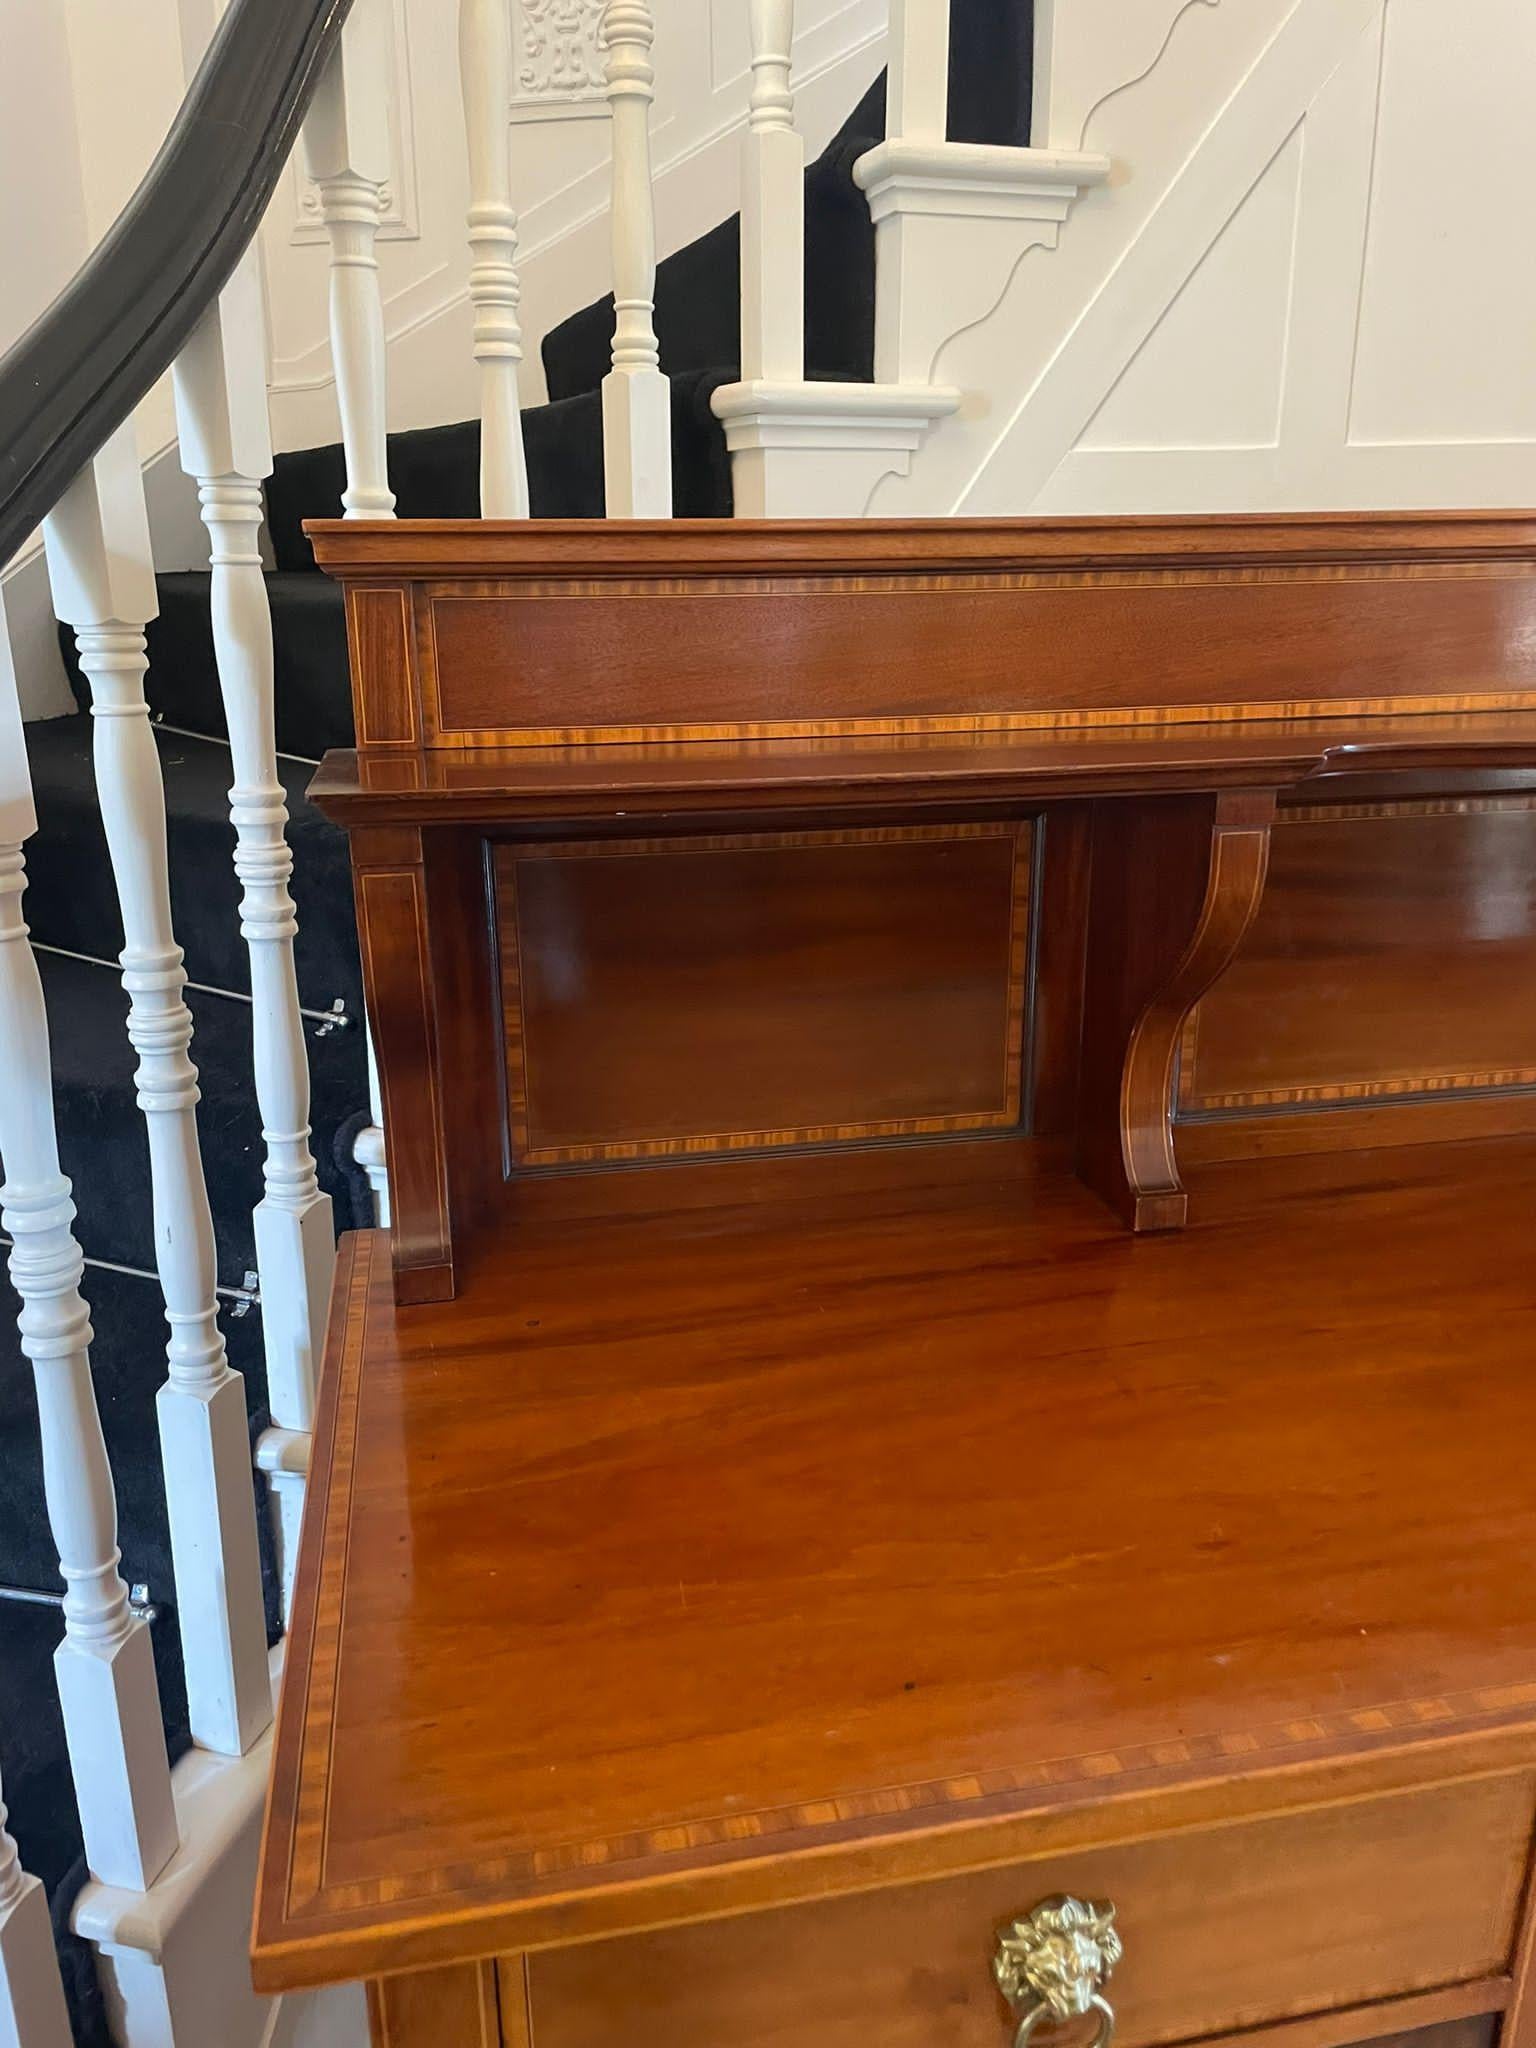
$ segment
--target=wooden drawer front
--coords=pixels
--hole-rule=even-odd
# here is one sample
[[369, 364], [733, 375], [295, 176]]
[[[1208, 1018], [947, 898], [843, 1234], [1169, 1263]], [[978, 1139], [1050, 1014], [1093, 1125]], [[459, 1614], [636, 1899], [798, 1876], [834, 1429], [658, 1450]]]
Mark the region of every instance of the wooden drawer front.
[[1520, 1774], [969, 1874], [965, 1876], [531, 1956], [502, 1968], [504, 2014], [517, 2010], [531, 2048], [847, 2048], [1002, 2048], [1013, 2040], [1008, 2012], [991, 1979], [996, 1930], [1056, 1891], [1115, 1903], [1126, 1953], [1108, 1989], [1118, 2016], [1117, 2048], [1183, 2040], [1498, 1973], [1509, 1967], [1532, 1820], [1532, 1780]]

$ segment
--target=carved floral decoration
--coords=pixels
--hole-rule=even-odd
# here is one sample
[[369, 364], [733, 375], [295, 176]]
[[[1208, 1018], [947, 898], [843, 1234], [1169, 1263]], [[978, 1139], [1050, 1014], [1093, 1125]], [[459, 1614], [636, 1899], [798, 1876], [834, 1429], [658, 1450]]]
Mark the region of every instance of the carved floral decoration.
[[605, 0], [518, 0], [516, 95], [520, 101], [568, 101], [603, 97], [605, 77], [599, 34]]

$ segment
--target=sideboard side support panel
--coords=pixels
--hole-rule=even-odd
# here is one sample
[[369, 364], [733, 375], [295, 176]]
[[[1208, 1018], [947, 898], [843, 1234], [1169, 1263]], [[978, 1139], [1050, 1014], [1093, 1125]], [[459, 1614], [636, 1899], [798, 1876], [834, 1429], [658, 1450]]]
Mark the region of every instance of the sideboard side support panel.
[[1101, 803], [1095, 806], [1077, 1156], [1079, 1174], [1138, 1232], [1182, 1227], [1188, 1207], [1174, 1152], [1173, 1116], [1177, 1050], [1185, 1017], [1230, 963], [1255, 914], [1263, 891], [1275, 801], [1274, 791], [1232, 791]]

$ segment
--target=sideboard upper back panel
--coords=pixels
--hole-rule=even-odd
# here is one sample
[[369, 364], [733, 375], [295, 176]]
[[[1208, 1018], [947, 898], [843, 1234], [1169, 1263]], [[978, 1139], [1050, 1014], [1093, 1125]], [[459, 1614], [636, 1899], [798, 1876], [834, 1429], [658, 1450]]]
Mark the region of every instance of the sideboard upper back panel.
[[365, 749], [954, 731], [1362, 713], [1517, 709], [1536, 703], [1536, 520], [1515, 514], [1405, 515], [1366, 518], [970, 522], [311, 522], [318, 561], [347, 584], [359, 745]]

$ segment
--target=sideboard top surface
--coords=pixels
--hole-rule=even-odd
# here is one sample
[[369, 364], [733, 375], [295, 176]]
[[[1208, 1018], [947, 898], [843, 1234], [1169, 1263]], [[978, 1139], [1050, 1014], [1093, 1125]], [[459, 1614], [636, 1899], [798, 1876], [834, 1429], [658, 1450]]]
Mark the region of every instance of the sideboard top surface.
[[395, 1308], [381, 1236], [348, 1239], [341, 1262], [275, 1759], [253, 1955], [264, 1989], [453, 1960], [917, 1877], [1274, 1805], [1274, 1783], [1311, 1771], [1311, 1798], [1342, 1797], [1531, 1757], [1536, 1726], [1536, 1644], [1527, 1565], [1536, 1543], [1531, 1467], [1536, 1141], [1208, 1168], [1200, 1220], [1179, 1243], [1132, 1240], [1037, 1149], [1005, 1141], [615, 1175], [600, 1197], [560, 1179], [515, 1188], [516, 1221], [446, 1307]]

